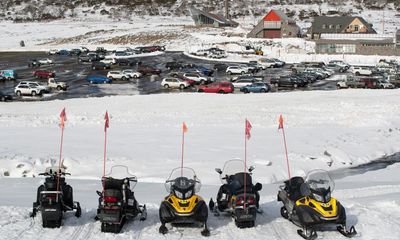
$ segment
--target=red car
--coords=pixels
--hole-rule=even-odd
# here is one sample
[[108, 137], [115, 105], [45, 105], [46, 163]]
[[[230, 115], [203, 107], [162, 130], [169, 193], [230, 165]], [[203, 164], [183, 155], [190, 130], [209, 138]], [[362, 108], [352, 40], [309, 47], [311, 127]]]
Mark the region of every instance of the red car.
[[199, 86], [198, 91], [198, 92], [215, 93], [233, 93], [234, 91], [234, 87], [232, 83], [228, 82], [215, 82], [208, 85], [203, 85]]
[[182, 80], [186, 82], [191, 86], [195, 85], [197, 82], [194, 80], [186, 78], [182, 78]]
[[41, 70], [36, 70], [38, 71], [33, 72], [33, 76], [37, 78], [53, 78], [55, 77], [55, 73], [53, 72]]

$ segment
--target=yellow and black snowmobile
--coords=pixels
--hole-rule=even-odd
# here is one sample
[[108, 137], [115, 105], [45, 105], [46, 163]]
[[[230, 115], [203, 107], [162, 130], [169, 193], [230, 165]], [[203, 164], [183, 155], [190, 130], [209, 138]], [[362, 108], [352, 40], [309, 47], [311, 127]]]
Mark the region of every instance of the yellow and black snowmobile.
[[323, 170], [314, 170], [309, 172], [305, 180], [301, 177], [294, 177], [284, 182], [286, 185], [281, 186], [277, 197], [284, 205], [281, 209], [281, 215], [285, 218], [291, 221], [298, 226], [302, 228], [297, 231], [299, 235], [305, 239], [310, 240], [316, 239], [317, 237], [316, 229], [318, 229], [328, 225], [334, 225], [339, 232], [345, 236], [350, 238], [357, 234], [357, 233], [353, 225], [347, 231], [346, 220], [346, 213], [344, 207], [336, 199], [331, 197], [331, 194], [334, 188], [334, 182], [327, 172]]
[[172, 225], [199, 224], [205, 229], [200, 233], [204, 236], [209, 236], [210, 234], [207, 226], [208, 210], [206, 203], [201, 197], [195, 194], [200, 190], [201, 185], [200, 181], [197, 177], [193, 169], [189, 168], [177, 168], [172, 170], [171, 174], [165, 184], [166, 189], [169, 194], [161, 203], [159, 211], [159, 216], [161, 223], [159, 230], [160, 233], [165, 234], [168, 232], [168, 228], [166, 227], [166, 223], [171, 223]]

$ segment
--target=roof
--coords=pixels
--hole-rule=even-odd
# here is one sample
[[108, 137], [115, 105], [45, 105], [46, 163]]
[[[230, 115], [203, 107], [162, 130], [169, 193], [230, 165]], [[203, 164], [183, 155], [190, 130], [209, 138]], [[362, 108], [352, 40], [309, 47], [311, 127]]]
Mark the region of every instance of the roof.
[[[315, 17], [312, 25], [310, 29], [312, 33], [339, 33], [344, 31], [350, 24], [354, 19], [358, 19], [366, 26], [369, 33], [376, 33], [376, 32], [369, 23], [365, 21], [362, 17], [354, 16], [347, 16], [331, 17], [322, 16], [318, 17]], [[323, 28], [323, 25], [327, 26], [332, 25], [334, 25], [334, 28], [330, 29], [331, 28]], [[338, 28], [335, 26], [339, 25], [340, 27]]]
[[287, 21], [291, 20], [287, 15], [280, 10], [270, 10], [273, 11], [282, 19], [280, 20], [287, 20]]
[[191, 15], [194, 21], [197, 23], [199, 14], [200, 15], [202, 15], [215, 21], [221, 24], [229, 26], [237, 27], [239, 24], [236, 22], [229, 19], [227, 19], [221, 15], [209, 13], [193, 7], [191, 7], [190, 10]]

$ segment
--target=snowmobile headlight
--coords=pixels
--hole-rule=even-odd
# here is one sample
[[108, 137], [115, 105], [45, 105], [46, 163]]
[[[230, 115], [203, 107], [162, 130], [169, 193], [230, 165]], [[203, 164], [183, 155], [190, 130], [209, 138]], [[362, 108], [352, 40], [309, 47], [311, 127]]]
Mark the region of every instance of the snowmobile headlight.
[[192, 195], [193, 191], [191, 190], [190, 190], [185, 194], [186, 198], [190, 198]]
[[313, 196], [316, 201], [320, 202], [324, 202], [324, 198], [320, 195], [313, 193]]
[[183, 199], [183, 194], [180, 192], [175, 190], [175, 194], [178, 198]]

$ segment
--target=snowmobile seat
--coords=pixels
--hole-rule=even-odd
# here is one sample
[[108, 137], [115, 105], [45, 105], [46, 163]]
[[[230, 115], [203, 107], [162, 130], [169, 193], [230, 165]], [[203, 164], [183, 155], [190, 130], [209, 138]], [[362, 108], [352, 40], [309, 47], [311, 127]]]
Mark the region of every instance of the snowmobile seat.
[[104, 188], [107, 189], [111, 189], [122, 190], [122, 187], [124, 183], [124, 179], [104, 178], [106, 179], [103, 179]]
[[244, 191], [245, 179], [243, 178], [246, 178], [246, 192], [253, 192], [253, 188], [251, 175], [248, 173], [237, 173], [231, 177], [231, 181], [229, 185], [231, 193], [233, 194], [237, 193], [235, 194], [243, 193]]
[[303, 196], [300, 190], [301, 185], [304, 183], [304, 179], [301, 177], [296, 176], [298, 177], [293, 177], [285, 182], [288, 192], [288, 196], [291, 200], [295, 201], [299, 199]]

